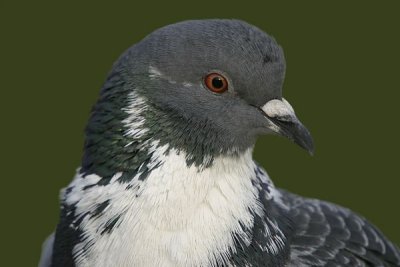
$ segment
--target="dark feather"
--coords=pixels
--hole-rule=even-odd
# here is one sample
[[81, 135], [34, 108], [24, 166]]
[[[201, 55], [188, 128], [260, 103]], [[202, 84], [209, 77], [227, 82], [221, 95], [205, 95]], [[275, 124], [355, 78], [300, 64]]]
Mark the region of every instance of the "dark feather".
[[289, 207], [289, 212], [294, 223], [294, 234], [291, 245], [291, 265], [296, 266], [347, 266], [351, 267], [360, 266], [389, 267], [400, 266], [400, 257], [399, 250], [374, 226], [361, 217], [357, 215], [349, 210], [333, 204], [318, 200], [310, 199], [306, 199], [284, 191], [282, 191], [284, 201]]

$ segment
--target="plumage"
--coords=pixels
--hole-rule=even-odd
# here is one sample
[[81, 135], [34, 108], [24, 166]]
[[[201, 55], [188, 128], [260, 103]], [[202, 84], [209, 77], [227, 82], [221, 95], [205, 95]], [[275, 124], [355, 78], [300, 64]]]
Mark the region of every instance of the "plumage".
[[[60, 220], [55, 233], [45, 242], [39, 266], [278, 266], [400, 266], [400, 251], [377, 229], [363, 218], [349, 210], [324, 201], [304, 198], [275, 187], [265, 170], [252, 159], [252, 153], [257, 135], [273, 133], [283, 135], [312, 153], [313, 142], [310, 134], [297, 117], [292, 106], [281, 96], [285, 69], [283, 51], [273, 38], [252, 25], [236, 20], [204, 20], [178, 23], [159, 29], [129, 49], [117, 60], [104, 84], [86, 127], [84, 153], [81, 164], [74, 179], [60, 194], [61, 208]], [[210, 72], [227, 80], [229, 87], [221, 93], [208, 89], [203, 80]]]
[[400, 264], [399, 259], [399, 252], [397, 248], [383, 236], [381, 232], [363, 218], [357, 215], [348, 209], [326, 202], [314, 199], [306, 199], [287, 192], [283, 191], [287, 204], [290, 208], [290, 217], [296, 222], [296, 226], [291, 245], [293, 257], [292, 258], [292, 263], [299, 262], [304, 266], [397, 266]]

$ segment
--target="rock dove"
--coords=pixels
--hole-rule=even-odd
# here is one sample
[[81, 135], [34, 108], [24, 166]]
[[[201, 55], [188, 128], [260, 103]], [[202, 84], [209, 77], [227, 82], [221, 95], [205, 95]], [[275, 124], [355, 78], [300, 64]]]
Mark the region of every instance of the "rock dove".
[[257, 137], [264, 134], [277, 134], [286, 137], [312, 153], [313, 143], [311, 135], [298, 119], [293, 108], [281, 95], [285, 72], [285, 59], [282, 49], [273, 38], [256, 27], [242, 21], [213, 19], [186, 21], [166, 26], [155, 31], [129, 49], [116, 61], [101, 90], [99, 98], [92, 111], [85, 133], [84, 153], [81, 164], [74, 179], [61, 193], [61, 215], [56, 231], [44, 244], [40, 266], [174, 266], [283, 266], [400, 266], [400, 250], [376, 228], [362, 217], [345, 208], [320, 200], [304, 198], [275, 187], [266, 172], [252, 158], [252, 151]]

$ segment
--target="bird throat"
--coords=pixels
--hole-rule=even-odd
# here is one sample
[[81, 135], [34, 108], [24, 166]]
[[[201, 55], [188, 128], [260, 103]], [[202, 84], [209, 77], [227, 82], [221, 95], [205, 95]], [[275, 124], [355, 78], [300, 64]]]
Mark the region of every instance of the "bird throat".
[[[119, 93], [114, 91], [111, 96], [107, 96], [107, 90], [103, 89], [101, 96], [94, 108], [86, 130], [86, 137], [81, 172], [83, 176], [94, 174], [98, 175], [102, 178], [99, 184], [108, 184], [113, 176], [117, 173], [123, 174], [117, 181], [128, 182], [138, 175], [140, 180], [146, 179], [150, 173], [162, 164], [155, 156], [156, 151], [163, 151], [164, 155], [168, 155], [172, 149], [177, 153], [185, 156], [186, 167], [194, 166], [199, 170], [211, 167], [216, 157], [223, 156], [233, 156], [238, 157], [245, 150], [225, 145], [224, 137], [218, 135], [208, 122], [189, 121], [156, 107], [148, 102], [146, 98], [138, 95], [136, 91], [121, 89]], [[122, 104], [123, 108], [117, 108]]]

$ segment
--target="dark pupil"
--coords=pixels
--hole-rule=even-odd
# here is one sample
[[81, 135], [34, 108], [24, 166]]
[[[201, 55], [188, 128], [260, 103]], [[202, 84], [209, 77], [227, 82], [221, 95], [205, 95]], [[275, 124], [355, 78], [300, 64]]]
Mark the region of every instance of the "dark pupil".
[[214, 79], [213, 77], [212, 83], [213, 87], [219, 89], [223, 87], [224, 85], [223, 80], [219, 77], [215, 77]]

